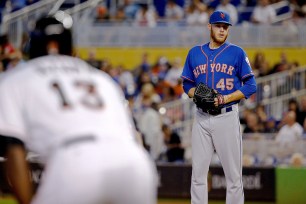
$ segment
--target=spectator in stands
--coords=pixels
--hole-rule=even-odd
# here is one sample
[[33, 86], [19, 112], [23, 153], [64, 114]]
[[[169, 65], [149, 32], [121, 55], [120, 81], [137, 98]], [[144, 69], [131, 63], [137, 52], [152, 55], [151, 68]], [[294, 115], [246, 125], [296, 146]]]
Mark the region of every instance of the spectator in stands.
[[157, 112], [158, 104], [151, 101], [146, 101], [149, 103], [144, 107], [143, 108], [143, 112], [138, 119], [138, 123], [140, 131], [144, 134], [145, 141], [146, 143], [149, 147], [149, 152], [152, 158], [152, 159], [157, 160], [159, 157], [163, 149], [163, 145], [162, 124], [162, 120], [160, 115], [158, 111]]
[[257, 77], [259, 77], [267, 75], [270, 70], [269, 62], [267, 61], [263, 52], [259, 51], [255, 53], [255, 55], [252, 67], [255, 75]]
[[243, 132], [244, 132], [243, 130], [245, 129], [247, 121], [247, 119], [246, 119], [248, 115], [252, 112], [252, 110], [248, 108], [245, 108], [242, 112], [240, 119], [240, 123], [242, 128], [241, 127], [242, 131]]
[[288, 60], [287, 55], [285, 52], [281, 52], [280, 54], [280, 58], [279, 62], [278, 62], [275, 64], [270, 72], [270, 74], [271, 74], [287, 70], [289, 69], [290, 64]]
[[175, 0], [168, 0], [166, 6], [165, 12], [165, 16], [167, 20], [179, 20], [183, 19], [184, 15], [184, 11], [182, 7], [181, 7], [177, 4], [176, 4]]
[[289, 111], [291, 111], [295, 112], [296, 119], [298, 118], [296, 117], [300, 114], [299, 105], [296, 99], [293, 98], [288, 101], [287, 109], [284, 113], [283, 111], [283, 121], [282, 119], [278, 125], [278, 127], [279, 129], [286, 124], [285, 120], [284, 119], [286, 115]]
[[165, 155], [168, 162], [184, 162], [184, 155], [185, 149], [182, 147], [181, 140], [180, 136], [169, 127], [169, 125], [163, 124], [162, 127], [163, 136], [164, 143], [166, 147]]
[[118, 66], [112, 67], [112, 69], [110, 69], [108, 73], [116, 83], [120, 84], [120, 65]]
[[302, 96], [300, 100], [300, 107], [299, 105], [300, 109], [300, 115], [301, 119], [300, 120], [304, 122], [306, 118], [306, 96]]
[[264, 133], [276, 133], [278, 132], [277, 125], [277, 121], [272, 117], [271, 117], [267, 119], [264, 124]]
[[306, 2], [303, 2], [301, 6], [301, 9], [305, 17], [306, 15]]
[[237, 24], [238, 20], [238, 12], [236, 8], [233, 4], [230, 3], [230, 0], [221, 0], [220, 4], [216, 7], [216, 10], [219, 10], [227, 12], [230, 16], [231, 22], [233, 25]]
[[163, 80], [161, 80], [161, 84], [163, 84], [163, 86], [161, 88], [161, 103], [165, 103], [173, 101], [176, 99], [177, 99], [176, 96], [173, 86], [172, 86], [167, 82], [166, 82]]
[[12, 52], [9, 57], [10, 57], [10, 61], [7, 66], [7, 70], [13, 69], [14, 68], [18, 65], [25, 63], [25, 59], [24, 61], [23, 56], [20, 50], [15, 50], [13, 54]]
[[207, 10], [207, 6], [200, 1], [201, 0], [192, 0], [188, 6], [185, 13], [186, 15], [186, 21], [188, 25], [206, 25], [208, 22], [209, 14], [208, 16]]
[[300, 140], [302, 137], [303, 132], [303, 128], [296, 120], [296, 114], [295, 112], [291, 110], [286, 113], [284, 118], [283, 119], [282, 124], [284, 124], [280, 129], [276, 136], [275, 140], [281, 144], [285, 145], [292, 142]]
[[139, 95], [137, 94], [141, 93], [141, 90], [144, 84], [148, 83], [152, 83], [153, 84], [150, 74], [150, 72], [148, 71], [141, 71], [138, 77], [137, 76], [135, 80], [136, 82], [136, 87], [137, 85], [135, 95]]
[[144, 79], [145, 81], [140, 88], [141, 88], [141, 92], [135, 97], [134, 106], [134, 113], [136, 116], [134, 117], [138, 118], [142, 113], [144, 108], [151, 106], [152, 102], [153, 103], [159, 104], [161, 101], [161, 97], [156, 93], [154, 85], [149, 81], [146, 81], [151, 79]]
[[304, 19], [306, 15], [306, 3], [301, 3], [296, 0], [290, 0], [290, 7], [292, 11], [292, 18], [288, 21], [297, 25], [301, 24], [305, 24], [305, 20]]
[[108, 73], [109, 73], [112, 68], [112, 65], [108, 59], [105, 59], [101, 60], [101, 62], [100, 69], [105, 72]]
[[136, 89], [136, 85], [134, 79], [134, 78], [131, 72], [124, 67], [124, 65], [119, 65], [118, 68], [120, 73], [119, 78], [119, 83], [121, 87], [124, 92], [125, 96], [128, 97], [134, 96]]
[[270, 5], [270, 1], [268, 0], [258, 0], [258, 2], [254, 9], [254, 10], [251, 17], [251, 22], [255, 24], [272, 24], [274, 21], [276, 17], [276, 13], [274, 8]]
[[138, 11], [140, 6], [139, 5], [136, 1], [132, 0], [123, 0], [123, 4], [122, 7], [123, 5], [125, 15], [127, 19], [134, 19], [136, 15], [137, 11]]
[[182, 86], [183, 80], [180, 78], [177, 79], [177, 84], [173, 87], [174, 89], [174, 93], [175, 91], [176, 98], [179, 98], [184, 94], [183, 85]]
[[305, 17], [306, 11], [305, 9], [304, 11], [305, 7], [303, 10], [303, 6], [304, 8], [306, 4], [304, 1], [305, 0], [288, 0], [290, 4], [291, 9], [299, 16], [301, 17]]
[[159, 18], [164, 18], [165, 16], [165, 10], [167, 2], [167, 0], [153, 0], [153, 5], [155, 8]]
[[126, 20], [126, 16], [125, 12], [124, 8], [125, 9], [123, 6], [119, 6], [115, 12], [115, 13], [112, 17], [111, 15], [111, 19], [117, 22], [122, 22]]
[[246, 127], [244, 129], [244, 133], [262, 133], [264, 129], [263, 124], [259, 122], [259, 118], [257, 114], [253, 112], [249, 112], [246, 116]]
[[296, 114], [296, 118], [297, 122], [301, 125], [303, 125], [304, 119], [303, 115], [301, 113], [298, 101], [295, 99], [290, 99], [288, 105], [288, 111], [294, 111]]
[[267, 121], [268, 117], [265, 111], [264, 106], [265, 105], [259, 104], [258, 104], [255, 109], [255, 112], [258, 116], [260, 124], [261, 123], [263, 123]]
[[171, 85], [172, 86], [176, 86], [178, 82], [178, 78], [179, 79], [182, 72], [183, 67], [182, 66], [181, 62], [181, 58], [178, 57], [174, 59], [173, 62], [165, 76], [165, 81], [169, 82]]
[[171, 66], [171, 65], [168, 59], [164, 56], [160, 56], [159, 58], [158, 56], [157, 62], [152, 66], [151, 73], [151, 77], [152, 81], [156, 84], [161, 78], [163, 80], [165, 77], [167, 73]]
[[141, 61], [139, 65], [133, 70], [133, 73], [136, 78], [140, 75], [141, 72], [146, 72], [150, 71], [151, 65], [149, 62], [149, 53], [145, 52], [144, 52], [141, 57]]
[[149, 7], [149, 5], [145, 3], [142, 3], [138, 5], [140, 5], [140, 9], [137, 10], [136, 16], [134, 21], [135, 23], [135, 25], [140, 26], [155, 27], [156, 25], [157, 15], [154, 8]]
[[109, 11], [107, 7], [103, 5], [98, 5], [96, 9], [96, 21], [98, 22], [102, 22], [106, 20], [109, 20], [110, 19], [110, 15]]
[[9, 35], [5, 34], [1, 36], [0, 37], [0, 60], [3, 62], [4, 70], [6, 70], [7, 66], [10, 61], [10, 54], [14, 53], [15, 49], [10, 41], [9, 42], [8, 36]]
[[94, 50], [90, 50], [88, 53], [88, 57], [86, 61], [87, 63], [94, 67], [98, 69], [101, 67], [101, 61], [96, 58], [96, 51]]

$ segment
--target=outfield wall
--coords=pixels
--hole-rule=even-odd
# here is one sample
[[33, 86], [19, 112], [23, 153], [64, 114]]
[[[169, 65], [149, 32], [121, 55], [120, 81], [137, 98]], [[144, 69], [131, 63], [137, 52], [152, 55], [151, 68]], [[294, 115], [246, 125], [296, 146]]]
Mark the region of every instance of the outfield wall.
[[[243, 167], [243, 179], [245, 198], [248, 201], [276, 201], [277, 204], [286, 204], [290, 203], [295, 204], [306, 204], [306, 168], [278, 167], [277, 168], [271, 167]], [[192, 169], [190, 164], [157, 163], [157, 167], [159, 178], [158, 194], [159, 198], [190, 198], [190, 193], [191, 175]], [[224, 200], [226, 193], [226, 182], [222, 168], [218, 166], [212, 166], [209, 173], [208, 180], [209, 199], [216, 200]], [[37, 163], [31, 163], [32, 170], [31, 175], [35, 187], [38, 187], [43, 171], [42, 166]], [[10, 193], [10, 189], [4, 175], [4, 163], [0, 161], [0, 193]]]
[[[174, 58], [179, 57], [181, 58], [183, 63], [190, 48], [184, 47], [102, 47], [79, 47], [76, 49], [78, 55], [83, 59], [87, 59], [90, 52], [95, 51], [97, 59], [107, 59], [115, 66], [123, 64], [127, 69], [132, 69], [138, 66], [141, 62], [142, 55], [145, 53], [148, 53], [148, 59], [150, 64], [156, 63], [157, 59], [161, 56], [165, 56], [168, 60], [172, 61]], [[287, 56], [289, 62], [297, 62], [301, 65], [306, 65], [306, 48], [297, 47], [295, 48], [282, 47], [272, 48], [263, 48], [265, 47], [257, 48], [251, 48], [246, 47], [245, 49], [251, 61], [253, 61], [255, 54], [260, 51], [264, 53], [268, 62], [269, 62], [270, 67], [280, 61], [280, 57], [281, 53], [285, 53]]]

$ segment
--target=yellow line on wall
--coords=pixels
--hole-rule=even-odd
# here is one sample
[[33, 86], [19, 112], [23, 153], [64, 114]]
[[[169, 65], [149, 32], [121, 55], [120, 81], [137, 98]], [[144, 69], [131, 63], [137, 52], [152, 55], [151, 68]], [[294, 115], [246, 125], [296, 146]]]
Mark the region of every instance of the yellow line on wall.
[[[100, 48], [102, 47], [80, 47], [76, 49], [79, 56], [83, 59], [87, 59], [90, 52], [95, 53], [97, 59], [103, 60], [107, 58], [113, 66], [123, 65], [126, 69], [133, 69], [138, 66], [141, 62], [142, 55], [147, 52], [148, 56], [148, 60], [150, 64], [156, 63], [158, 58], [162, 56], [166, 57], [170, 62], [172, 61], [177, 57], [181, 58], [183, 64], [188, 51], [191, 48], [181, 47], [141, 47], [123, 47], [125, 48], [120, 47], [116, 48], [108, 47]], [[263, 52], [265, 56], [268, 61], [270, 66], [272, 66], [280, 61], [281, 53], [285, 53], [287, 57], [289, 62], [297, 62], [301, 65], [306, 65], [306, 47], [300, 48], [293, 48], [284, 47], [280, 48], [244, 48], [251, 61], [252, 62], [256, 53], [259, 52]]]

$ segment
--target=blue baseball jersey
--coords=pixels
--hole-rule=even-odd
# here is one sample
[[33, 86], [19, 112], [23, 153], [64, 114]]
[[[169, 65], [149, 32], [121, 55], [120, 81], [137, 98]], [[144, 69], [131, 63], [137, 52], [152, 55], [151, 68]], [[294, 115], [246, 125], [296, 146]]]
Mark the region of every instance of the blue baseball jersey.
[[254, 77], [249, 60], [246, 54], [242, 48], [236, 45], [227, 42], [223, 44], [223, 45], [216, 49], [209, 48], [209, 43], [191, 48], [186, 59], [183, 71], [181, 76], [185, 82], [186, 79], [190, 83], [194, 84], [194, 88], [198, 83], [202, 82], [206, 84], [211, 88], [215, 89], [223, 95], [226, 95], [235, 92], [236, 90], [240, 90], [243, 85], [243, 80], [249, 77]]

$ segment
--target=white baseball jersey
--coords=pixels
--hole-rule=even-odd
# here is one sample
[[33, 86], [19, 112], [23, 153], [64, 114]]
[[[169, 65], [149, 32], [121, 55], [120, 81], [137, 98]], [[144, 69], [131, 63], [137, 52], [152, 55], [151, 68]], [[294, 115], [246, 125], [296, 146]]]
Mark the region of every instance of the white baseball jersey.
[[[121, 172], [121, 181], [125, 175], [135, 179], [134, 184], [137, 179], [151, 180], [147, 186], [134, 186], [140, 193], [144, 187], [151, 196], [142, 200], [138, 198], [140, 203], [154, 203], [154, 172], [146, 154], [135, 142], [133, 124], [127, 108], [124, 104], [124, 97], [118, 85], [106, 74], [96, 69], [91, 67], [80, 59], [66, 56], [57, 55], [41, 57], [30, 61], [25, 64], [7, 72], [1, 75], [0, 82], [0, 135], [14, 136], [25, 142], [29, 150], [34, 152], [46, 159], [47, 167], [45, 177], [38, 192], [35, 203], [92, 203], [91, 201], [80, 198], [86, 188], [88, 194], [96, 194], [95, 198], [103, 194], [101, 184], [110, 185], [112, 178], [118, 178], [119, 172], [112, 176], [108, 173], [123, 170], [127, 173]], [[79, 178], [82, 182], [81, 187], [77, 187], [71, 180], [65, 180], [70, 175]], [[138, 178], [131, 175], [137, 173], [132, 169], [139, 169], [145, 178]], [[82, 138], [94, 137], [94, 142], [82, 141]], [[74, 160], [74, 166], [68, 163]], [[99, 192], [92, 190], [99, 187]], [[110, 193], [105, 190], [104, 193], [110, 195]], [[120, 185], [125, 186], [123, 181]], [[107, 172], [108, 176], [102, 172]], [[73, 200], [63, 200], [68, 198]]]

